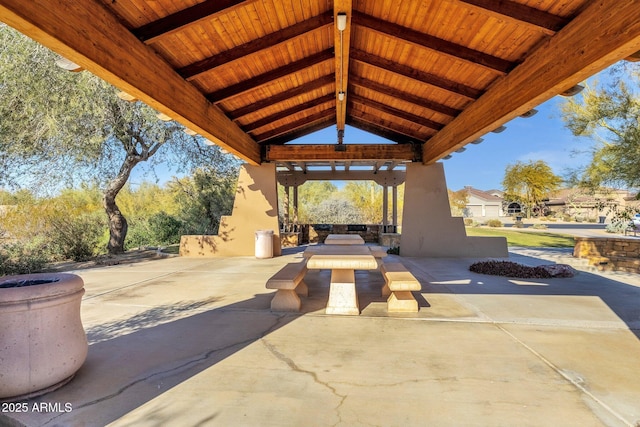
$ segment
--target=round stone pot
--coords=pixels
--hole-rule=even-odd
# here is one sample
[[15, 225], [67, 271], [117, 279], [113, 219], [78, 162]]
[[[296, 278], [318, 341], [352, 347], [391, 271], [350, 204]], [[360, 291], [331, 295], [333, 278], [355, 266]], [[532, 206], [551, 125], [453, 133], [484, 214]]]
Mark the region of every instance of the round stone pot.
[[80, 316], [81, 299], [84, 293], [84, 282], [78, 275], [63, 273], [43, 273], [0, 277], [0, 400], [16, 400], [28, 398], [49, 392], [65, 384], [70, 380], [85, 361], [88, 350], [88, 344]]

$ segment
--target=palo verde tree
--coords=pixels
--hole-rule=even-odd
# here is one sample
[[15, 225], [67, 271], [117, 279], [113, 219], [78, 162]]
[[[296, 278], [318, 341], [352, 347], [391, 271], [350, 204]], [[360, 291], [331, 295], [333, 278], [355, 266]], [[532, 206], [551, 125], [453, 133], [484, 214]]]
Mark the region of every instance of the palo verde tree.
[[5, 25], [0, 24], [0, 152], [0, 186], [27, 187], [40, 190], [51, 184], [59, 188], [89, 181], [97, 182], [103, 190], [103, 205], [108, 218], [110, 237], [107, 250], [112, 254], [123, 252], [128, 223], [116, 203], [116, 196], [129, 179], [134, 168], [140, 164], [146, 164], [149, 170], [159, 162], [175, 167], [175, 171], [187, 172], [200, 165], [207, 165], [222, 171], [232, 170], [236, 166], [230, 156], [224, 156], [218, 148], [204, 145], [200, 138], [188, 136], [177, 123], [158, 120], [155, 111], [139, 102], [124, 102], [116, 96], [116, 89], [88, 72], [72, 73], [60, 69], [54, 65], [57, 55]]
[[541, 207], [543, 201], [559, 188], [562, 180], [559, 176], [555, 175], [550, 167], [543, 160], [539, 160], [526, 163], [520, 162], [507, 166], [502, 184], [505, 193], [504, 196], [505, 200], [519, 202], [525, 206], [528, 219], [535, 209]]
[[578, 185], [585, 188], [596, 189], [602, 186], [629, 188], [640, 188], [640, 103], [640, 65], [628, 63], [613, 67], [610, 71], [608, 83], [597, 83], [592, 87], [588, 87], [578, 96], [569, 99], [563, 104], [562, 113], [566, 125], [574, 135], [588, 138], [595, 143], [591, 153], [591, 161], [587, 166], [575, 172], [573, 178]]

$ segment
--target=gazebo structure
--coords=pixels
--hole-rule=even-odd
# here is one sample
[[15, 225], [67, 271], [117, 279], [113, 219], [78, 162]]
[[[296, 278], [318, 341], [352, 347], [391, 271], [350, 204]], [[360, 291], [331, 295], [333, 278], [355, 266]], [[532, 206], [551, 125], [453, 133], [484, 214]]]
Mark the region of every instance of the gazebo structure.
[[[364, 165], [381, 177], [403, 170], [406, 188], [403, 222], [402, 256], [505, 256], [505, 240], [466, 237], [461, 218], [450, 218], [443, 169], [437, 161], [515, 118], [529, 115], [534, 107], [556, 95], [572, 93], [581, 81], [621, 59], [640, 60], [640, 7], [637, 0], [503, 0], [243, 0], [0, 0], [0, 20], [66, 57], [70, 67], [82, 67], [120, 88], [129, 99], [138, 99], [244, 160], [233, 216], [224, 219], [219, 236], [191, 236], [182, 243], [185, 255], [251, 255], [255, 228], [278, 229], [276, 171], [281, 169], [291, 180], [321, 164], [343, 178], [356, 173], [353, 164]], [[349, 144], [346, 124], [387, 139], [390, 144]], [[319, 145], [294, 144], [297, 138], [327, 127], [336, 127], [336, 139]]]

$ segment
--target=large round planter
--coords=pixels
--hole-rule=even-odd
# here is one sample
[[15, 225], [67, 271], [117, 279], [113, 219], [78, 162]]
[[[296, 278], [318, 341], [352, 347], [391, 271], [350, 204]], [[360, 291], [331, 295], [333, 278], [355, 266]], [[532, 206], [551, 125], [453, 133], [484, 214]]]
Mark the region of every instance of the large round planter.
[[85, 361], [88, 350], [88, 344], [80, 316], [81, 299], [84, 293], [84, 284], [80, 276], [63, 273], [43, 273], [26, 275], [0, 277], [0, 400], [16, 400], [36, 396], [53, 390], [65, 384], [70, 380]]

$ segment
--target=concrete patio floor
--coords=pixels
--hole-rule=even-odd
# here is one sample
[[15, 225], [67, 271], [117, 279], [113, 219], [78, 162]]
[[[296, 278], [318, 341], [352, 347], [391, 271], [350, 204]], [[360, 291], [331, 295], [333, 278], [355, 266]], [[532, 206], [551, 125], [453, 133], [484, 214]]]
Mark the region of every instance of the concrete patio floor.
[[[323, 310], [328, 294], [329, 271], [309, 271], [306, 278], [311, 294], [297, 314], [273, 313], [268, 309], [273, 291], [265, 289], [265, 281], [283, 265], [302, 256], [291, 251], [282, 257], [260, 260], [249, 257], [218, 259], [171, 258], [76, 271], [84, 278], [86, 291], [81, 312], [90, 344], [87, 361], [69, 385], [28, 402], [27, 413], [0, 413], [0, 425], [51, 426], [542, 426], [640, 426], [640, 274], [580, 272], [572, 279], [520, 280], [475, 274], [467, 270], [473, 259], [401, 259], [422, 283], [419, 314], [389, 315], [379, 294], [383, 281], [379, 272], [357, 272], [361, 316], [326, 316]], [[563, 251], [512, 249], [509, 259], [531, 265], [567, 260]]]

